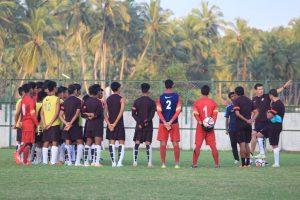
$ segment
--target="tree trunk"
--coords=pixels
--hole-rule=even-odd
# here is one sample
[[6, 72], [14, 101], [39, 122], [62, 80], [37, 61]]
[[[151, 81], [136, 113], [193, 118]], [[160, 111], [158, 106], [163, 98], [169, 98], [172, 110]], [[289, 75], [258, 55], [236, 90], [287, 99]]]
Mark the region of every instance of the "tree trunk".
[[126, 60], [125, 53], [125, 48], [123, 48], [122, 53], [121, 65], [120, 76], [120, 80], [123, 80], [124, 73], [125, 61]]
[[244, 56], [243, 61], [243, 81], [246, 81], [247, 77], [247, 56]]
[[77, 38], [79, 42], [80, 50], [81, 66], [82, 70], [82, 74], [81, 76], [83, 77], [81, 77], [84, 82], [84, 87], [87, 94], [88, 90], [88, 87], [85, 74], [86, 66], [84, 58], [85, 55], [83, 43], [80, 31], [78, 31], [77, 34]]
[[97, 78], [98, 80], [97, 73], [97, 66], [99, 59], [99, 48], [97, 48], [95, 52], [94, 61], [93, 70], [94, 68], [94, 81], [96, 84]]
[[106, 63], [107, 49], [107, 45], [105, 41], [103, 44], [103, 80], [107, 81], [106, 80]]
[[46, 71], [44, 77], [45, 80], [49, 79], [49, 68], [47, 66]]
[[236, 71], [236, 76], [237, 74], [236, 79], [237, 80], [239, 80], [240, 70], [240, 56], [238, 56], [237, 63], [236, 68], [237, 66]]

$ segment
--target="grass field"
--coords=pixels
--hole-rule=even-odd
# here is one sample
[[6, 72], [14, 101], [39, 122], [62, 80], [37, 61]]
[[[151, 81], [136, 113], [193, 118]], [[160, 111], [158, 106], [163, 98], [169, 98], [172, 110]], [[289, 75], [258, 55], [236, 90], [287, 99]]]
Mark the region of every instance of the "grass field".
[[146, 157], [144, 151], [140, 151], [139, 161], [139, 165], [136, 169], [131, 166], [132, 156], [132, 150], [127, 150], [125, 156], [125, 167], [121, 168], [111, 168], [107, 151], [103, 153], [104, 161], [104, 168], [84, 167], [50, 166], [18, 166], [14, 164], [12, 157], [13, 149], [0, 149], [0, 199], [34, 199], [38, 198], [47, 199], [223, 199], [300, 199], [300, 153], [281, 153], [281, 168], [276, 168], [266, 167], [262, 168], [254, 167], [248, 169], [240, 168], [234, 165], [232, 160], [232, 156], [230, 152], [220, 152], [221, 168], [217, 169], [213, 168], [213, 163], [210, 152], [202, 152], [199, 159], [200, 167], [196, 169], [190, 169], [192, 151], [181, 151], [181, 169], [173, 169], [173, 153], [169, 149], [167, 158], [168, 164], [167, 169], [160, 169], [159, 153], [156, 149], [154, 152], [154, 168], [150, 169], [146, 167]]

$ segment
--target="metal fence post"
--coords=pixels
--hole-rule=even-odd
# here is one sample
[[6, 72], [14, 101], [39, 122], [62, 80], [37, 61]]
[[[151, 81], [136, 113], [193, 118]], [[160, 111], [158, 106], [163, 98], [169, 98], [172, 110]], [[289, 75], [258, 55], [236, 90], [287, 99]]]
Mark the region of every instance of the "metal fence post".
[[9, 92], [10, 90], [9, 105], [9, 148], [11, 148], [12, 138], [11, 139], [12, 135], [12, 102], [13, 98], [12, 83], [12, 79], [10, 79], [10, 87]]
[[211, 92], [212, 96], [212, 99], [216, 98], [215, 97], [215, 83], [214, 79], [211, 79], [211, 88], [212, 94]]

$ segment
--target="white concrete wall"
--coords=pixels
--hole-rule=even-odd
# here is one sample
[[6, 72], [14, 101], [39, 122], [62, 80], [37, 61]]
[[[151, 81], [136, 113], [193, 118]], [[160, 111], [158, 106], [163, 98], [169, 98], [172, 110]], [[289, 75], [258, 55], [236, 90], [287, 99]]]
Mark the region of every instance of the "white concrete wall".
[[[281, 135], [280, 144], [282, 150], [291, 151], [300, 151], [300, 113], [287, 113], [284, 119], [284, 130]], [[191, 127], [195, 128], [196, 122], [189, 107], [186, 111], [185, 107], [179, 118], [180, 128], [187, 128], [181, 130], [181, 142], [180, 144], [182, 149], [192, 149], [194, 145], [195, 130], [190, 130], [190, 126]], [[133, 127], [126, 129], [126, 147], [133, 147], [133, 142], [132, 140], [134, 133], [135, 122], [131, 116], [131, 112], [125, 112], [124, 116], [125, 122], [125, 127]], [[216, 134], [217, 146], [219, 150], [231, 150], [229, 136], [226, 135], [224, 130], [216, 130]], [[9, 128], [0, 127], [0, 147], [8, 147], [9, 143]], [[225, 120], [223, 111], [218, 115], [218, 119], [216, 125], [216, 129], [224, 129]], [[4, 106], [1, 111], [0, 109], [0, 124], [2, 125], [6, 124], [7, 125], [10, 123], [4, 121]], [[153, 138], [153, 147], [158, 148], [160, 143], [156, 140], [157, 134], [157, 130], [155, 128]], [[15, 145], [16, 133], [15, 129], [12, 132], [12, 145]], [[154, 121], [154, 127], [158, 127], [158, 117], [156, 114]], [[202, 148], [205, 149], [210, 148], [204, 144]], [[106, 140], [104, 142], [105, 146], [109, 145]], [[289, 130], [298, 130], [296, 131], [287, 131]], [[171, 143], [167, 144], [171, 147]], [[186, 114], [187, 116], [187, 124], [186, 121]], [[268, 146], [269, 150], [270, 148], [269, 144]]]

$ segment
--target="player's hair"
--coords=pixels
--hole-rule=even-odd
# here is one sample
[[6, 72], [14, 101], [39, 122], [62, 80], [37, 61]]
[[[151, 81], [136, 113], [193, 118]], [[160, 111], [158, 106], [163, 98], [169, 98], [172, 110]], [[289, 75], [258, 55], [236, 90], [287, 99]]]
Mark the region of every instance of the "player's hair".
[[32, 89], [32, 86], [30, 84], [26, 83], [27, 84], [23, 84], [22, 87], [24, 92], [27, 93], [31, 90], [29, 89]]
[[47, 97], [47, 93], [43, 91], [40, 91], [37, 95], [37, 100], [38, 102], [42, 102], [45, 97]]
[[147, 83], [142, 83], [141, 86], [142, 93], [147, 93], [149, 90], [150, 89], [150, 85]]
[[231, 98], [232, 95], [236, 93], [234, 92], [229, 92], [228, 94], [228, 98]]
[[275, 97], [278, 97], [279, 96], [277, 90], [275, 89], [271, 89], [269, 92], [269, 94]]
[[118, 90], [121, 86], [122, 85], [118, 82], [112, 82], [110, 88], [111, 86], [111, 90], [114, 92], [118, 91]]
[[50, 80], [45, 80], [43, 83], [42, 89], [44, 90], [48, 88], [48, 84]]
[[99, 84], [95, 84], [89, 87], [89, 94], [92, 95], [96, 95], [100, 92], [101, 88]]
[[72, 84], [74, 85], [76, 90], [79, 91], [81, 90], [81, 85], [77, 83], [74, 83], [76, 84]]
[[75, 84], [72, 84], [68, 86], [68, 92], [70, 95], [74, 94], [74, 93], [76, 89], [74, 85]]
[[48, 87], [49, 92], [52, 92], [57, 86], [56, 82], [49, 80], [47, 84], [47, 89]]
[[258, 83], [256, 84], [255, 84], [254, 88], [256, 91], [258, 87], [263, 87], [263, 84], [259, 83]]
[[201, 87], [201, 94], [206, 96], [209, 95], [210, 91], [210, 89], [208, 85], [205, 85]]
[[67, 88], [63, 86], [59, 86], [57, 90], [57, 95], [63, 93], [65, 93], [67, 90]]
[[170, 89], [173, 88], [174, 83], [171, 79], [167, 79], [166, 81], [165, 79], [165, 87], [166, 89]]
[[36, 85], [37, 89], [42, 89], [43, 88], [44, 82], [37, 82]]
[[28, 84], [32, 87], [30, 88], [35, 89], [37, 86], [38, 85], [34, 82], [28, 82]]
[[23, 91], [24, 93], [23, 87], [19, 87], [18, 90], [19, 95], [22, 96]]
[[82, 101], [85, 101], [89, 98], [91, 97], [87, 94], [85, 95], [84, 95], [82, 99], [84, 100]]
[[245, 95], [244, 94], [244, 88], [241, 86], [239, 86], [235, 88], [235, 93], [239, 96]]

